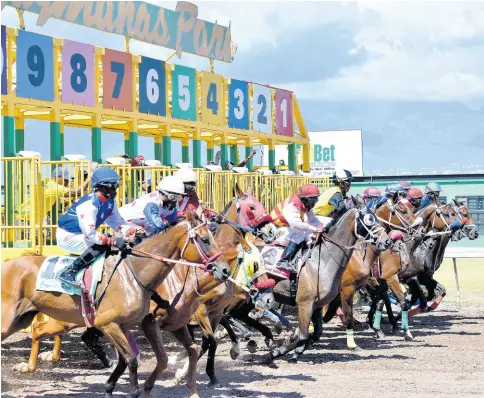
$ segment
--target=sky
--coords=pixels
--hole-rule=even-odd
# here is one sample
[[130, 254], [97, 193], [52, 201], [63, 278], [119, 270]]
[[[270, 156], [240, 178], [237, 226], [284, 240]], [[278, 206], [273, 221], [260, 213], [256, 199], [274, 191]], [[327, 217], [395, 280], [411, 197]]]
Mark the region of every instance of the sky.
[[[377, 171], [387, 174], [402, 169], [414, 172], [424, 169], [442, 171], [470, 171], [484, 168], [484, 2], [238, 2], [234, 1], [212, 2], [193, 1], [199, 8], [199, 18], [227, 25], [231, 22], [232, 38], [238, 49], [231, 64], [216, 62], [214, 71], [222, 75], [291, 90], [296, 94], [308, 131], [362, 129], [364, 169], [367, 174]], [[37, 15], [24, 13], [27, 30], [119, 50], [125, 49], [123, 37], [50, 19], [42, 28], [36, 25]], [[39, 150], [46, 159], [49, 155], [49, 126], [47, 122], [28, 121], [26, 127], [26, 148]], [[65, 128], [65, 153], [90, 153], [90, 131]], [[103, 137], [103, 158], [125, 151], [122, 135], [104, 132]], [[132, 40], [131, 49], [134, 53], [162, 59], [171, 54], [171, 50]], [[171, 62], [207, 70], [209, 60], [184, 53], [181, 60], [173, 57]], [[18, 27], [16, 11], [7, 7], [1, 12], [2, 25]], [[152, 139], [141, 138], [139, 142], [140, 153], [153, 159]], [[171, 151], [175, 162], [181, 160], [181, 147], [177, 144]], [[152, 2], [174, 10], [177, 2]]]

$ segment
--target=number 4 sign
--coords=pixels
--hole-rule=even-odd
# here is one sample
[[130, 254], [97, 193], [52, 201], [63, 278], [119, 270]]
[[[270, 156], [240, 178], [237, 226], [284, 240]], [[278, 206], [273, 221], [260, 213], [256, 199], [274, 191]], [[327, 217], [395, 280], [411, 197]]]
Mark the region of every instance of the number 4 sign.
[[276, 119], [276, 134], [281, 135], [290, 136], [294, 136], [293, 110], [292, 93], [288, 91], [284, 90], [277, 89], [275, 95]]
[[201, 114], [203, 122], [221, 126], [225, 125], [225, 103], [223, 85], [223, 78], [222, 76], [207, 72], [202, 72], [201, 83]]

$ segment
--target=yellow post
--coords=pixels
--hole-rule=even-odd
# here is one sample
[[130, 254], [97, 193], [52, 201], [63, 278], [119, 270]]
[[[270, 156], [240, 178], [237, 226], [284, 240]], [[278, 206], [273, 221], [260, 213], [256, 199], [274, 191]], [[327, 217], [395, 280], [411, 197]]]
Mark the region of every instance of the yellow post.
[[303, 171], [305, 172], [309, 172], [310, 170], [310, 144], [308, 143], [309, 144], [304, 144], [302, 145], [303, 153]]

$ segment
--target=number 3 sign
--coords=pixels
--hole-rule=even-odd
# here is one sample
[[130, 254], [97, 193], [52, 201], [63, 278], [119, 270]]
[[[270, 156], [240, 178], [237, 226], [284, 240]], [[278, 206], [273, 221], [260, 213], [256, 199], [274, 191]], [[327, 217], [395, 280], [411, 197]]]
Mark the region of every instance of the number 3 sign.
[[72, 103], [82, 105], [95, 106], [94, 85], [94, 46], [67, 40], [64, 40], [64, 44], [62, 50], [62, 101], [65, 103]]
[[252, 115], [253, 125], [253, 129], [260, 132], [267, 133], [272, 133], [272, 108], [271, 93], [270, 88], [255, 84], [253, 86], [253, 111]]
[[176, 65], [172, 73], [172, 118], [195, 121], [196, 119], [196, 73], [195, 69], [178, 65]]
[[249, 129], [249, 119], [248, 96], [248, 82], [232, 79], [229, 88], [229, 102], [228, 123], [230, 128]]

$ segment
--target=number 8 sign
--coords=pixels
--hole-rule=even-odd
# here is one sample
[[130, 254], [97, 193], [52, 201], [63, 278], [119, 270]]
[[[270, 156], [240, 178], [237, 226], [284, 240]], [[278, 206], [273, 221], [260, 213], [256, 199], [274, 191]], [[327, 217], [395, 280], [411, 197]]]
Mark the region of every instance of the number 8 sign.
[[172, 74], [172, 117], [175, 118], [194, 121], [196, 120], [196, 72], [193, 68], [177, 65], [176, 64]]
[[94, 46], [67, 40], [64, 40], [64, 44], [62, 50], [62, 101], [65, 103], [72, 103], [82, 105], [95, 106], [94, 83]]
[[54, 101], [54, 83], [53, 52], [53, 42], [51, 37], [40, 35], [19, 29], [17, 41], [17, 60], [16, 64], [17, 72], [17, 85], [16, 92], [19, 97], [31, 98], [48, 101]]

